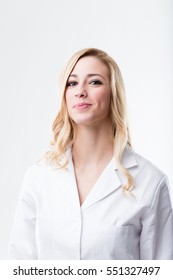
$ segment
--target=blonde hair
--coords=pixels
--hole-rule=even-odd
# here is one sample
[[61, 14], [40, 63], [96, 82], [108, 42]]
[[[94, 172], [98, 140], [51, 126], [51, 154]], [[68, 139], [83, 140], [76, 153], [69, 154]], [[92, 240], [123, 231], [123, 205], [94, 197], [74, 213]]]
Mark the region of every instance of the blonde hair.
[[121, 164], [122, 159], [122, 155], [127, 145], [131, 146], [131, 144], [127, 122], [127, 115], [126, 108], [123, 82], [121, 73], [119, 68], [115, 61], [106, 53], [100, 49], [92, 48], [88, 48], [81, 50], [74, 54], [67, 65], [61, 77], [60, 84], [60, 94], [61, 102], [60, 109], [53, 123], [52, 127], [53, 135], [53, 139], [50, 144], [51, 150], [47, 151], [45, 157], [51, 164], [57, 165], [59, 167], [66, 167], [68, 163], [68, 160], [66, 155], [66, 151], [71, 144], [72, 146], [75, 136], [75, 131], [73, 123], [68, 114], [67, 109], [65, 98], [65, 94], [68, 78], [76, 64], [82, 57], [91, 56], [97, 57], [101, 61], [106, 65], [108, 69], [110, 74], [111, 98], [111, 113], [112, 131], [114, 139], [114, 155], [117, 165], [118, 170], [127, 177], [127, 183], [123, 186], [123, 190], [128, 191], [132, 188], [133, 179], [131, 175], [125, 167]]

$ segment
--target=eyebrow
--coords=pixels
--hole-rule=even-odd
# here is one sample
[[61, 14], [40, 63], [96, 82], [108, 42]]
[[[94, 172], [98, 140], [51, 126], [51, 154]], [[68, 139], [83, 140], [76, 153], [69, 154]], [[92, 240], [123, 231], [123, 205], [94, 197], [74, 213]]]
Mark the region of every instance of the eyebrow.
[[[99, 76], [105, 80], [105, 78], [100, 74], [94, 73], [90, 73], [92, 74], [88, 74], [87, 77]], [[73, 74], [69, 76], [70, 77], [68, 78], [73, 77], [77, 78], [79, 76], [77, 74]]]

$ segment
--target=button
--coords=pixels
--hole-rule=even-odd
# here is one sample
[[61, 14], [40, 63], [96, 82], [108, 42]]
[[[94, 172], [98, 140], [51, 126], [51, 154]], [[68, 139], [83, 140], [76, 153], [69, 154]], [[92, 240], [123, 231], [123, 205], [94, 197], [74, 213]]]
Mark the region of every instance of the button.
[[72, 223], [76, 224], [80, 224], [80, 220], [78, 219], [74, 219], [73, 218]]

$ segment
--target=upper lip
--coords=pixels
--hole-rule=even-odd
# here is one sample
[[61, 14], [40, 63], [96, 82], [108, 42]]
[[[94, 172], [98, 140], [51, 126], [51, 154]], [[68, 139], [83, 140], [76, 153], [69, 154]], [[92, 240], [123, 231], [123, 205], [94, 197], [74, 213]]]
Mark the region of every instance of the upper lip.
[[74, 107], [86, 105], [91, 105], [91, 103], [85, 102], [81, 102], [76, 104], [72, 107]]

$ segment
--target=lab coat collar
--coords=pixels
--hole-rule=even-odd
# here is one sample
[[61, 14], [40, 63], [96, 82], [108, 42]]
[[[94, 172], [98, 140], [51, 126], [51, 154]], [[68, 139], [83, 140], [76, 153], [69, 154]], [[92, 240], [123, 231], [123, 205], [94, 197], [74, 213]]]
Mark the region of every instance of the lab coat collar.
[[105, 198], [110, 194], [120, 187], [122, 183], [121, 182], [116, 172], [115, 168], [115, 164], [114, 159], [112, 159], [98, 179], [86, 198], [81, 207], [82, 212], [83, 212], [94, 204], [101, 200]]
[[[80, 220], [81, 212], [85, 211], [94, 204], [101, 200], [105, 198], [110, 194], [115, 191], [122, 186], [122, 182], [118, 174], [117, 170], [117, 166], [114, 158], [111, 160], [89, 193], [81, 207], [80, 205], [77, 187], [73, 162], [71, 153], [71, 149], [67, 149], [67, 155], [69, 163], [68, 164], [68, 168], [63, 168], [56, 172], [52, 174], [53, 178], [53, 182], [57, 185], [59, 190], [63, 195], [68, 203], [68, 205], [75, 214]], [[127, 147], [123, 153], [122, 162], [124, 166], [128, 169], [138, 165], [133, 150]]]
[[[136, 158], [135, 153], [132, 148], [128, 145], [127, 145], [123, 153], [122, 158], [122, 163], [124, 167], [128, 169], [130, 168], [138, 165]], [[66, 152], [66, 155], [69, 161], [72, 161], [71, 147], [70, 145]], [[119, 170], [118, 169], [116, 162], [114, 160], [114, 166], [115, 170]]]
[[[82, 212], [84, 211], [95, 203], [104, 198], [110, 194], [115, 191], [120, 187], [122, 186], [122, 182], [119, 176], [118, 175], [117, 168], [118, 170], [114, 157], [112, 159], [105, 169], [88, 195], [81, 207]], [[131, 148], [128, 146], [123, 153], [122, 162], [125, 168], [129, 169], [135, 166], [137, 166], [137, 163], [135, 155]]]
[[[112, 158], [112, 159], [98, 179], [86, 198], [81, 207], [82, 212], [93, 205], [94, 204], [107, 196], [121, 186], [122, 186], [122, 183], [116, 171], [118, 170], [117, 165], [114, 158]], [[70, 188], [70, 192], [68, 194], [68, 196], [71, 201], [76, 209], [76, 211], [79, 205], [79, 199], [78, 195], [76, 182], [74, 169], [71, 152], [71, 148], [67, 151], [67, 155], [69, 160], [69, 169], [70, 171], [69, 178], [66, 177], [66, 180], [68, 180], [71, 186]], [[123, 154], [122, 158], [122, 162], [125, 168], [129, 169], [137, 165], [135, 154], [132, 149], [128, 146], [127, 146]], [[69, 187], [68, 186], [68, 191], [69, 191]]]
[[[122, 156], [122, 163], [124, 167], [128, 169], [138, 165], [135, 154], [131, 147], [128, 144], [127, 147], [126, 147]], [[116, 163], [115, 164], [115, 169], [118, 169]]]

